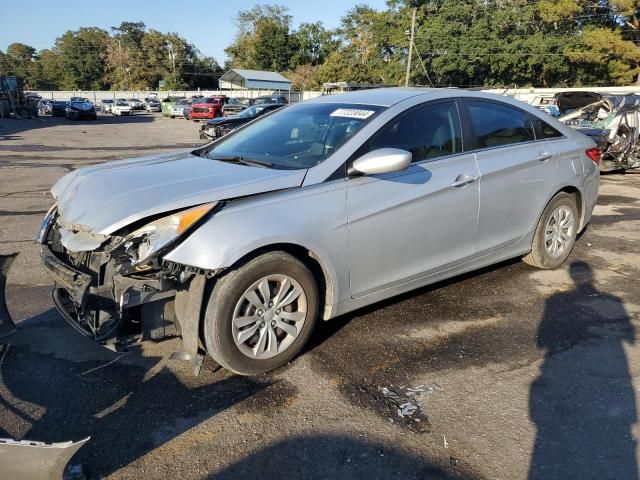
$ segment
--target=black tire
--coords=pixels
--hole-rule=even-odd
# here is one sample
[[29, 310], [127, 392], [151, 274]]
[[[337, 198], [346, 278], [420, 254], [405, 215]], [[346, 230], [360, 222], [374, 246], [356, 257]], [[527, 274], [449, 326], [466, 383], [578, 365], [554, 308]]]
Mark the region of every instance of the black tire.
[[[523, 257], [523, 261], [532, 266], [543, 269], [552, 269], [557, 267], [565, 261], [573, 249], [578, 231], [580, 219], [578, 213], [575, 197], [565, 192], [560, 192], [550, 201], [540, 217], [534, 236], [530, 253]], [[574, 220], [574, 225], [569, 235], [570, 239], [569, 243], [559, 256], [553, 256], [547, 251], [545, 239], [545, 231], [551, 217], [556, 210], [563, 205], [570, 210]]]
[[[314, 328], [317, 319], [318, 305], [318, 295], [317, 284], [311, 271], [300, 261], [287, 253], [278, 251], [267, 253], [255, 258], [233, 270], [217, 280], [209, 298], [204, 319], [204, 340], [209, 355], [219, 364], [228, 370], [243, 375], [255, 375], [275, 369], [291, 361], [301, 350], [307, 342]], [[292, 344], [282, 352], [270, 358], [264, 359], [251, 358], [240, 351], [233, 338], [232, 325], [233, 314], [237, 303], [248, 288], [263, 277], [276, 274], [285, 275], [297, 281], [306, 295], [306, 315], [303, 326]]]
[[2, 99], [4, 100], [0, 100], [0, 118], [9, 118], [11, 113], [11, 109], [10, 104], [8, 100]]

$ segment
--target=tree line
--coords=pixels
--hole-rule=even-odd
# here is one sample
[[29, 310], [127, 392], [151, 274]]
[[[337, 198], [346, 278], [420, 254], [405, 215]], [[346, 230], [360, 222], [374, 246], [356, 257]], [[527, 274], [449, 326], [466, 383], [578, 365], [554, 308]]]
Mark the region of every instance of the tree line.
[[343, 15], [339, 28], [332, 30], [325, 29], [321, 23], [302, 24], [296, 31], [291, 28], [292, 19], [285, 7], [261, 6], [239, 13], [237, 20], [239, 26], [235, 41], [226, 49], [231, 67], [284, 70], [299, 89], [317, 89], [325, 82], [345, 81], [395, 85], [404, 83], [412, 12], [416, 8], [416, 28], [410, 81], [412, 85], [471, 87], [505, 87], [520, 86], [561, 87], [591, 85], [626, 85], [640, 82], [640, 2], [635, 0], [388, 0], [386, 9], [378, 11], [365, 5], [357, 5]]
[[[386, 9], [376, 10], [363, 4], [346, 11], [337, 29], [328, 29], [320, 22], [301, 24], [295, 29], [287, 6], [261, 5], [239, 12], [236, 19], [237, 30], [234, 40], [225, 50], [228, 58], [223, 67], [278, 71], [292, 80], [295, 89], [306, 90], [320, 89], [324, 82], [342, 81], [394, 85], [403, 84], [409, 49], [409, 33], [414, 8], [416, 13], [416, 24], [410, 81], [412, 85], [471, 87], [562, 87], [592, 85], [627, 85], [640, 82], [640, 1], [632, 0], [388, 0]], [[93, 89], [133, 89], [154, 88], [160, 79], [167, 80], [167, 88], [214, 88], [223, 70], [215, 59], [202, 56], [195, 47], [174, 33], [165, 34], [145, 27], [144, 23], [124, 22], [110, 32], [93, 27], [67, 32], [57, 39], [53, 48], [39, 51], [22, 44], [11, 44], [5, 53], [0, 52], [0, 72], [15, 73], [25, 77], [30, 88]]]
[[111, 28], [111, 32], [95, 27], [83, 27], [76, 31], [68, 31], [56, 39], [53, 48], [38, 51], [29, 45], [14, 43], [8, 46], [6, 52], [0, 52], [0, 75], [14, 74], [22, 77], [27, 88], [37, 90], [136, 90], [157, 89], [159, 80], [165, 80], [167, 89], [206, 88], [215, 88], [222, 69], [213, 58], [201, 55], [197, 48], [175, 33], [163, 33], [146, 27], [143, 22], [122, 22], [120, 26]]

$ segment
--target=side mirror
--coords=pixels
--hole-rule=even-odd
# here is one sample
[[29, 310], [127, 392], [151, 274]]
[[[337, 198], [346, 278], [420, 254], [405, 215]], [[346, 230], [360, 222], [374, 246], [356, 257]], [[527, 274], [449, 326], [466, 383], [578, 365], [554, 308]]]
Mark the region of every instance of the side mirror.
[[389, 173], [402, 171], [408, 168], [412, 160], [412, 153], [405, 150], [393, 148], [382, 148], [370, 152], [355, 160], [349, 170], [349, 175], [355, 175], [362, 174], [369, 175]]

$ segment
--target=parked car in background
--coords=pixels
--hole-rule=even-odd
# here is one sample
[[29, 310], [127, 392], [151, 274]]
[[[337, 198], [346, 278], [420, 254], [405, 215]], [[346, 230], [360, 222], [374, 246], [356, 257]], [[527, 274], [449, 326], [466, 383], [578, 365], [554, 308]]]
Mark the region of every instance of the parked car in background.
[[233, 116], [238, 114], [242, 111], [254, 104], [254, 100], [247, 98], [228, 98], [222, 108], [223, 116]]
[[146, 101], [145, 106], [145, 110], [148, 112], [161, 112], [161, 104], [159, 100], [155, 99], [150, 99]]
[[286, 106], [282, 104], [264, 104], [262, 105], [254, 105], [244, 110], [235, 116], [218, 118], [210, 120], [200, 128], [200, 139], [214, 139], [225, 135], [235, 129], [265, 114]]
[[88, 98], [84, 97], [71, 97], [69, 101], [70, 102], [90, 102], [90, 100]]
[[172, 107], [180, 100], [184, 100], [186, 98], [184, 97], [174, 97], [171, 96], [164, 98], [161, 103], [161, 109], [163, 116], [171, 116]]
[[54, 117], [58, 117], [65, 116], [65, 110], [69, 102], [65, 101], [56, 100], [51, 102], [51, 115]]
[[190, 118], [194, 120], [207, 119], [212, 119], [218, 117], [222, 117], [222, 114], [224, 103], [228, 98], [225, 96], [210, 96], [212, 97], [203, 98], [194, 100], [191, 106]]
[[254, 105], [275, 103], [278, 104], [288, 104], [288, 101], [285, 96], [281, 95], [271, 95], [267, 96], [261, 96], [254, 99]]
[[461, 90], [388, 88], [321, 97], [278, 110], [200, 148], [82, 168], [63, 176], [51, 189], [55, 203], [42, 222], [38, 235], [44, 266], [56, 283], [52, 298], [63, 318], [86, 336], [115, 350], [174, 331], [183, 336], [185, 352], [195, 359], [200, 344], [217, 363], [238, 374], [257, 374], [277, 368], [294, 358], [309, 340], [316, 323], [430, 284], [515, 257], [543, 270], [560, 266], [571, 253], [578, 233], [588, 225], [598, 196], [600, 154], [593, 141], [529, 105], [497, 95]]
[[129, 115], [133, 115], [133, 110], [131, 106], [128, 102], [124, 101], [120, 101], [116, 100], [116, 101], [112, 107], [111, 112], [113, 115], [118, 116]]
[[170, 107], [169, 116], [171, 118], [188, 118], [191, 110], [191, 101], [187, 99], [182, 98]]
[[[91, 102], [86, 99], [81, 100], [72, 100], [65, 108], [65, 116], [67, 119], [74, 120], [86, 119], [95, 120], [97, 119], [97, 115], [95, 107]], [[73, 98], [79, 98], [78, 96]]]
[[143, 110], [145, 107], [144, 103], [141, 99], [130, 98], [126, 100], [131, 106], [133, 110]]
[[110, 99], [102, 99], [100, 103], [100, 112], [103, 113], [111, 113], [111, 110], [115, 102], [114, 100]]

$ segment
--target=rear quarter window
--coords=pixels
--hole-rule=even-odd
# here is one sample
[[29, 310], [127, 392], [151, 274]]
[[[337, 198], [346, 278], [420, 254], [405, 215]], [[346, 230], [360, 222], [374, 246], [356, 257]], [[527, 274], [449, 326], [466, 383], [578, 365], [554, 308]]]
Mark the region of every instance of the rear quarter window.
[[477, 101], [466, 101], [466, 107], [470, 123], [474, 134], [472, 149], [479, 149], [490, 148], [526, 142], [535, 140], [534, 126], [528, 114], [510, 106], [491, 102]]
[[537, 138], [541, 139], [545, 139], [558, 138], [563, 137], [563, 134], [555, 128], [543, 120], [537, 117], [533, 117], [533, 122], [536, 130], [536, 134]]

